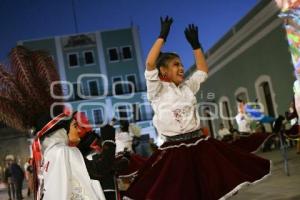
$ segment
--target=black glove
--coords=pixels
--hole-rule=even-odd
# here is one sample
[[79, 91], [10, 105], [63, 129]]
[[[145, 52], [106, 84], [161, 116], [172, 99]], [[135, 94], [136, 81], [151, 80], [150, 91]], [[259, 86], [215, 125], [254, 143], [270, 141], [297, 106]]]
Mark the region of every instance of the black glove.
[[81, 139], [78, 145], [77, 146], [79, 150], [80, 150], [84, 157], [89, 154], [92, 150], [92, 148], [90, 147], [93, 142], [97, 139], [99, 139], [99, 136], [93, 131], [91, 131], [88, 133], [83, 137]]
[[164, 39], [165, 43], [167, 38], [167, 37], [169, 33], [172, 22], [173, 24], [173, 20], [172, 16], [170, 19], [167, 15], [165, 19], [164, 20], [161, 16], [160, 18], [161, 24], [161, 29], [159, 37], [160, 38]]
[[192, 47], [194, 51], [195, 50], [200, 48], [202, 49], [201, 45], [198, 38], [198, 27], [193, 24], [189, 24], [189, 26], [185, 29], [184, 34], [185, 32], [185, 36], [188, 41]]

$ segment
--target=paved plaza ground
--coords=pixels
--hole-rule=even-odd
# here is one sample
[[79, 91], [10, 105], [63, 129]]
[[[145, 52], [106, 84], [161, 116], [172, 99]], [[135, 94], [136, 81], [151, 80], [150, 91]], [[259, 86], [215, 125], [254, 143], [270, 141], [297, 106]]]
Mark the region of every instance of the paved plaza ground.
[[[290, 149], [288, 153], [289, 160], [289, 164], [290, 176], [286, 176], [283, 166], [283, 161], [281, 153], [279, 150], [274, 150], [270, 152], [258, 153], [258, 155], [268, 159], [271, 159], [273, 164], [272, 171], [272, 175], [264, 181], [250, 187], [246, 187], [241, 190], [234, 196], [229, 199], [232, 200], [300, 200], [300, 155], [297, 155], [295, 149]], [[0, 200], [7, 200], [8, 198], [6, 189], [0, 189]], [[26, 194], [26, 189], [24, 189], [23, 192], [24, 197], [26, 197], [24, 200], [32, 200], [31, 198], [27, 198], [25, 194]]]

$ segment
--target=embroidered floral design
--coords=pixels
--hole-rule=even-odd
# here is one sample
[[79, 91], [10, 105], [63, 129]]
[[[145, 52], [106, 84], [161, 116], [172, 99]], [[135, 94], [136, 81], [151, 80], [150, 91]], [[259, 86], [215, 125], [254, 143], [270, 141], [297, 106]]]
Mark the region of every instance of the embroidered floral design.
[[183, 129], [183, 121], [190, 113], [191, 108], [188, 106], [186, 106], [182, 109], [177, 109], [172, 111], [173, 113], [173, 115], [176, 121], [179, 123], [181, 129], [182, 127]]

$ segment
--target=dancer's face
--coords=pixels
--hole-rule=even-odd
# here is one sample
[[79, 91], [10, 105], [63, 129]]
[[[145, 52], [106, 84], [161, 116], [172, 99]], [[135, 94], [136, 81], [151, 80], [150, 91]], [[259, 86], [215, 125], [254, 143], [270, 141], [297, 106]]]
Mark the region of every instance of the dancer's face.
[[80, 138], [78, 133], [79, 133], [78, 125], [76, 120], [72, 120], [71, 124], [70, 125], [70, 129], [68, 135], [69, 139], [69, 143], [73, 146], [73, 145], [75, 146], [80, 142]]
[[173, 58], [167, 62], [167, 66], [165, 67], [161, 67], [161, 73], [164, 75], [166, 75], [167, 79], [174, 83], [174, 84], [178, 86], [180, 84], [184, 81], [184, 69], [181, 60], [178, 58]]

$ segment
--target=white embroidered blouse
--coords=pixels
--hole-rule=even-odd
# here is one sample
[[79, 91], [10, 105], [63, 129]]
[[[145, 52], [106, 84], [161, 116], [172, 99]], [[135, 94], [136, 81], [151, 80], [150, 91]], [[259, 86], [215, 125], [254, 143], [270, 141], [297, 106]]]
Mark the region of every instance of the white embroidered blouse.
[[157, 129], [158, 133], [167, 136], [173, 136], [182, 134], [194, 131], [200, 128], [200, 119], [197, 108], [197, 103], [195, 95], [200, 89], [200, 84], [205, 81], [207, 77], [207, 73], [203, 71], [198, 70], [192, 74], [190, 78], [178, 86], [177, 86], [172, 82], [165, 82], [160, 80], [158, 75], [158, 71], [159, 70], [155, 69], [150, 71], [146, 70], [145, 73], [147, 88], [147, 97], [151, 104], [154, 111], [153, 124]]

